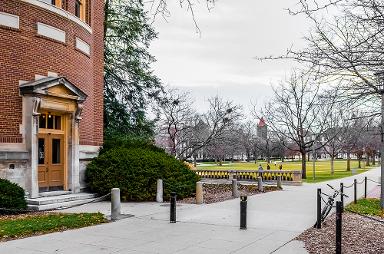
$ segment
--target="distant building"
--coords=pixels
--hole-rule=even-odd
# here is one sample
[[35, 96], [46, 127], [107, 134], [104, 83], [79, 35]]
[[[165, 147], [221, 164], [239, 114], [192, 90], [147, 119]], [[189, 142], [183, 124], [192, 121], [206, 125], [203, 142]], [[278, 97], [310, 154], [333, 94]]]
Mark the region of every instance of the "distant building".
[[261, 117], [257, 126], [257, 135], [258, 137], [263, 139], [267, 139], [267, 125], [263, 117]]

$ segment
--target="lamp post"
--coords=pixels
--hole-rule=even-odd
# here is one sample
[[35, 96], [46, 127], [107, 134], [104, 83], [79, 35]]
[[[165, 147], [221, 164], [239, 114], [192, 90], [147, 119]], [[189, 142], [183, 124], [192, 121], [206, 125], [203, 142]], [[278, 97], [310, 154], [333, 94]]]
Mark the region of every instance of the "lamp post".
[[376, 72], [375, 75], [377, 79], [377, 90], [380, 95], [381, 95], [381, 120], [380, 133], [381, 139], [380, 148], [380, 152], [381, 180], [381, 195], [380, 204], [382, 209], [384, 209], [384, 163], [382, 163], [382, 157], [384, 154], [384, 135], [383, 137], [384, 131], [383, 133], [384, 127], [384, 71], [379, 71], [381, 72]]
[[313, 180], [317, 179], [316, 178], [315, 171], [315, 162], [316, 164], [315, 157], [316, 157], [315, 152], [316, 136], [317, 135], [313, 135], [312, 137], [313, 141], [312, 148], [312, 153], [313, 159], [312, 157], [313, 163]]

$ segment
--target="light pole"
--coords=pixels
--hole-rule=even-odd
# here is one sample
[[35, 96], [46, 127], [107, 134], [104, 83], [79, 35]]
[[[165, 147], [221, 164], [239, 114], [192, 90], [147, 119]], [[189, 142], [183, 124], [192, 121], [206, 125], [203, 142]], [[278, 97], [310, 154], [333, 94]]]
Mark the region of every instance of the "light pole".
[[312, 148], [312, 153], [313, 159], [312, 157], [313, 163], [313, 180], [317, 179], [316, 178], [315, 171], [315, 162], [316, 164], [315, 158], [316, 154], [315, 156], [315, 149], [316, 139], [316, 135], [313, 135], [312, 137], [313, 141]]
[[378, 92], [381, 96], [381, 119], [380, 134], [381, 138], [380, 149], [380, 153], [381, 179], [381, 195], [380, 204], [382, 209], [384, 209], [384, 163], [382, 163], [382, 159], [384, 154], [384, 132], [383, 134], [384, 126], [384, 71], [379, 71], [381, 72], [376, 72], [375, 75], [377, 79], [377, 90]]

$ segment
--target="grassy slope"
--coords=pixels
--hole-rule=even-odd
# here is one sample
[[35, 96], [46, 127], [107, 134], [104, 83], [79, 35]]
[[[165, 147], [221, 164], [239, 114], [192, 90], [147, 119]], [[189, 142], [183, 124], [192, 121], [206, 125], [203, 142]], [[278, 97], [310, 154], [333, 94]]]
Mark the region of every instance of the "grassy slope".
[[[331, 175], [330, 168], [330, 161], [316, 161], [316, 180], [313, 180], [312, 167], [312, 161], [308, 162], [307, 160], [307, 177], [306, 182], [317, 182], [340, 178], [352, 176], [352, 171], [346, 171], [346, 160], [336, 160], [334, 163], [334, 167], [335, 171], [334, 175]], [[251, 170], [257, 170], [259, 163], [263, 166], [264, 170], [266, 170], [267, 164], [266, 162], [259, 162], [256, 164], [253, 162], [237, 162], [235, 163], [225, 162], [223, 166], [219, 166], [212, 163], [203, 163], [197, 166], [197, 169], [203, 169], [207, 170], [212, 169], [212, 170], [217, 169]], [[301, 170], [301, 161], [296, 161], [292, 162], [277, 162], [276, 170], [278, 170], [279, 165], [282, 164], [283, 166], [283, 170]], [[357, 169], [359, 163], [356, 161], [351, 161], [351, 168], [356, 168], [358, 173], [362, 173], [369, 169], [369, 167], [364, 167], [364, 162], [362, 162], [362, 169]], [[275, 170], [274, 162], [270, 163], [271, 170]]]
[[47, 213], [40, 213], [38, 214], [33, 214], [9, 216], [0, 216], [0, 241], [26, 237], [38, 234], [48, 233], [89, 226], [106, 222], [106, 220], [101, 213], [91, 213], [69, 214]]
[[360, 214], [369, 215], [379, 216], [384, 218], [384, 210], [383, 212], [380, 206], [380, 200], [378, 199], [359, 199], [358, 201], [357, 199], [357, 204], [352, 203], [347, 206], [345, 210], [353, 212]]

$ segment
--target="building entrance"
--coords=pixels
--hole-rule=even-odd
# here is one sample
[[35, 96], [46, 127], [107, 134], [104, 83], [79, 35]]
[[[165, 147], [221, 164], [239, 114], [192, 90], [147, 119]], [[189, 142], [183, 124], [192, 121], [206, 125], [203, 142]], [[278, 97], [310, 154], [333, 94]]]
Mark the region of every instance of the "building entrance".
[[42, 113], [39, 118], [38, 150], [38, 178], [39, 190], [40, 192], [47, 191], [62, 190], [64, 189], [65, 169], [65, 137], [63, 129], [62, 131], [63, 120], [63, 116], [58, 115], [54, 115], [50, 113]]

